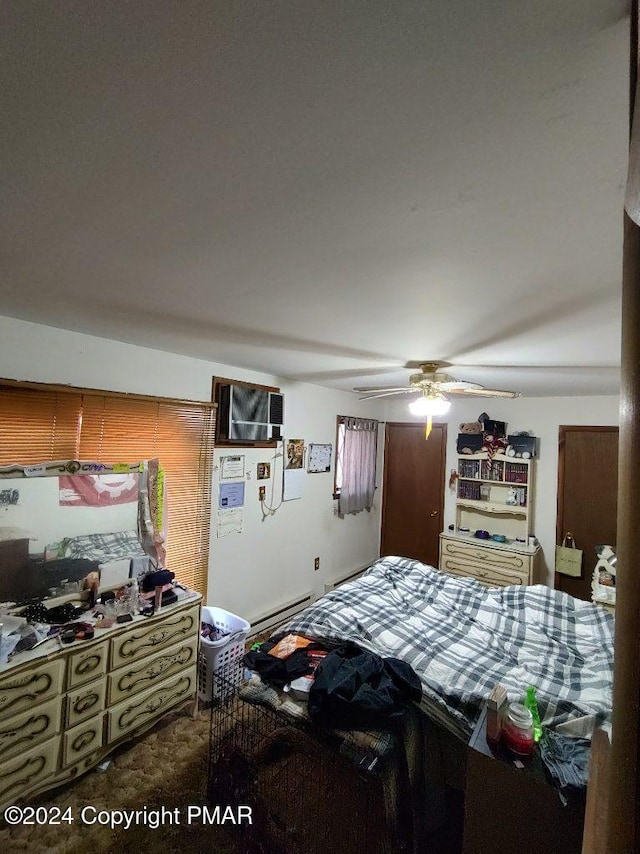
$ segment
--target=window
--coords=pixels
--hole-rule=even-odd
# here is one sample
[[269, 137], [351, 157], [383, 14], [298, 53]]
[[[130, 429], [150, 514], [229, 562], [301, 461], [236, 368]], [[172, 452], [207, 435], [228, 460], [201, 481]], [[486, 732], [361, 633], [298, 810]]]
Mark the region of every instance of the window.
[[0, 381], [0, 465], [26, 464], [66, 459], [94, 460], [98, 462], [135, 462], [141, 459], [158, 457], [165, 472], [169, 505], [169, 528], [167, 542], [167, 563], [180, 581], [206, 596], [211, 502], [211, 475], [214, 440], [215, 404], [105, 392], [68, 387]]
[[217, 422], [216, 429], [217, 445], [222, 446], [275, 447], [282, 438], [282, 430], [284, 423], [284, 397], [277, 387], [261, 385], [213, 376], [212, 399], [217, 405]]
[[375, 489], [377, 446], [377, 433], [378, 421], [346, 416], [338, 416], [337, 421], [334, 497], [338, 500], [338, 511], [340, 516], [357, 513], [363, 509], [369, 510], [372, 506]]

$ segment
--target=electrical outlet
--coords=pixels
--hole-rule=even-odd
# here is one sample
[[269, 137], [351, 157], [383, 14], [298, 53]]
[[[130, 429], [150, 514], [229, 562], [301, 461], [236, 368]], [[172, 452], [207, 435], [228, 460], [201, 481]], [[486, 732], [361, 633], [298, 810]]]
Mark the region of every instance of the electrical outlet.
[[259, 499], [260, 501], [264, 501], [266, 497], [266, 487], [264, 486], [260, 486], [259, 489]]
[[318, 557], [316, 557], [314, 561], [314, 570], [317, 571], [319, 570], [320, 564], [320, 558]]

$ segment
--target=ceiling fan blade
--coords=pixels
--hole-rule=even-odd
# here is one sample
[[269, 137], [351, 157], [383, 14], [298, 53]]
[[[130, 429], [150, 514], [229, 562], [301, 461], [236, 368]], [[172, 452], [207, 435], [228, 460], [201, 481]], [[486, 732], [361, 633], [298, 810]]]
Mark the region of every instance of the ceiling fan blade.
[[405, 386], [400, 386], [396, 387], [388, 386], [383, 387], [375, 386], [368, 386], [366, 387], [354, 387], [353, 391], [357, 392], [366, 393], [373, 392], [402, 392], [408, 390], [412, 390]]
[[502, 390], [481, 388], [448, 389], [446, 394], [456, 394], [483, 397], [506, 398], [516, 398], [521, 396], [521, 392], [517, 392]]
[[483, 387], [479, 384], [470, 382], [453, 380], [449, 381], [437, 382], [433, 384], [440, 390], [447, 393], [450, 392], [463, 392], [470, 389], [480, 389]]
[[359, 400], [368, 400], [380, 398], [390, 396], [412, 393], [416, 394], [416, 390], [411, 388], [405, 388], [401, 389], [397, 389], [380, 391], [359, 397]]

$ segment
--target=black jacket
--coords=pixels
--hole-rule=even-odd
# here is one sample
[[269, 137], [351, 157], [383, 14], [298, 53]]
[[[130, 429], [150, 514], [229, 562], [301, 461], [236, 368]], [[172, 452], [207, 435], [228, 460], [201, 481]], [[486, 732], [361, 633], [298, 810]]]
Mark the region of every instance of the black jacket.
[[391, 720], [404, 714], [411, 700], [419, 701], [422, 695], [420, 680], [410, 666], [401, 660], [393, 658], [383, 659], [379, 656], [363, 650], [353, 643], [348, 643], [329, 653], [316, 668], [308, 702], [309, 713], [314, 721], [324, 726], [344, 728], [364, 728], [388, 725]]

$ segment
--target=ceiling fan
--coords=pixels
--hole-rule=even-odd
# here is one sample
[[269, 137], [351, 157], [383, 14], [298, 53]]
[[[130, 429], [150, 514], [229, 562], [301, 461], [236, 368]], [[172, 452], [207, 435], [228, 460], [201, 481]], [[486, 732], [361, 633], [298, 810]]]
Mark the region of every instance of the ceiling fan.
[[417, 394], [421, 395], [408, 405], [413, 414], [427, 416], [426, 438], [430, 435], [433, 415], [443, 415], [449, 410], [451, 403], [448, 399], [447, 395], [458, 395], [500, 398], [515, 398], [520, 396], [519, 392], [484, 388], [481, 384], [455, 380], [443, 371], [447, 364], [442, 362], [424, 362], [419, 364], [420, 372], [411, 374], [407, 386], [389, 387], [378, 386], [356, 387], [354, 391], [362, 393], [360, 399], [366, 400], [403, 394]]

